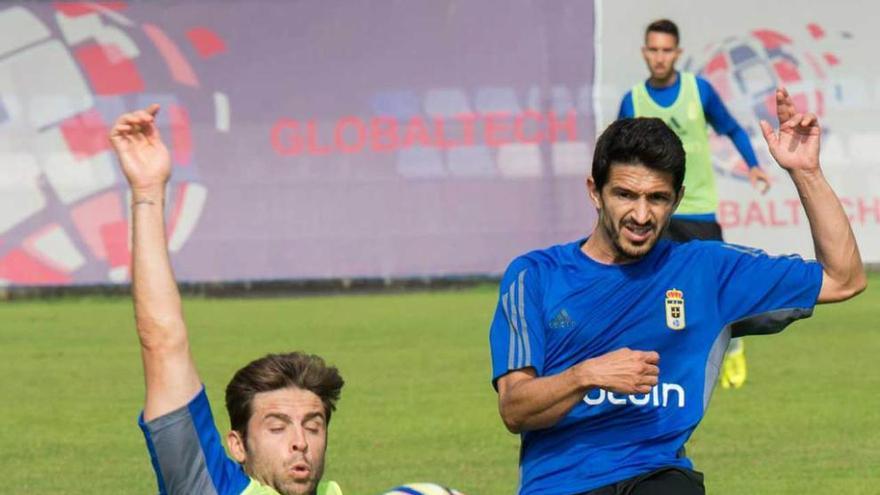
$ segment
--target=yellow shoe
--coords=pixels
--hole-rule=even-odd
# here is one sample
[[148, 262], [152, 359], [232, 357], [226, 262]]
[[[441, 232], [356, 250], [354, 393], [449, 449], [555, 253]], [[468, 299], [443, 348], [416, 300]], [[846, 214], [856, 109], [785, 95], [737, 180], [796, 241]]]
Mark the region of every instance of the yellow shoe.
[[742, 387], [747, 378], [747, 368], [744, 350], [744, 343], [740, 341], [737, 345], [732, 344], [729, 348], [724, 360], [721, 371], [720, 382], [721, 387], [725, 389]]

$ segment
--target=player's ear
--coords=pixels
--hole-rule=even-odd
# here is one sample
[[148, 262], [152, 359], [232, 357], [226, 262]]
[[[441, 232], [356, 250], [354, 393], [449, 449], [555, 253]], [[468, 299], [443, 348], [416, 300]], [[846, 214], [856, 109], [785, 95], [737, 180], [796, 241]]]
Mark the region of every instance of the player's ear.
[[682, 185], [679, 190], [676, 196], [676, 200], [673, 207], [673, 212], [675, 212], [684, 196], [685, 192], [685, 187], [686, 186]]
[[227, 433], [227, 443], [230, 454], [238, 463], [242, 464], [246, 461], [247, 455], [246, 447], [244, 438], [239, 431], [232, 430]]
[[588, 193], [592, 202], [597, 210], [601, 209], [602, 203], [601, 199], [601, 195], [592, 176], [589, 176], [586, 181]]

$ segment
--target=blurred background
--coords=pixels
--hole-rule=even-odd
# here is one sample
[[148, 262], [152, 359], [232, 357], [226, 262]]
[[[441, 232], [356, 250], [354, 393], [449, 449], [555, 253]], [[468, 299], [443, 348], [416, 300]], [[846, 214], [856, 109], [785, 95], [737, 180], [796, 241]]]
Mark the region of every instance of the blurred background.
[[[645, 25], [659, 17], [672, 18], [681, 28], [681, 69], [697, 72], [710, 81], [745, 130], [774, 185], [767, 195], [756, 194], [747, 183], [745, 165], [727, 138], [711, 135], [721, 200], [718, 216], [727, 240], [780, 253], [813, 254], [808, 227], [793, 187], [768, 155], [756, 122], [774, 115], [773, 90], [785, 84], [800, 107], [818, 114], [823, 127], [823, 167], [851, 219], [865, 262], [880, 264], [880, 72], [875, 61], [879, 7], [867, 1], [765, 2], [463, 0], [310, 2], [209, 0], [160, 2], [5, 2], [0, 5], [0, 295], [25, 301], [0, 303], [0, 472], [10, 493], [144, 493], [156, 490], [135, 418], [142, 402], [141, 373], [129, 302], [124, 296], [81, 296], [127, 291], [130, 257], [127, 189], [105, 138], [117, 115], [158, 101], [160, 129], [172, 152], [174, 169], [167, 208], [170, 248], [177, 278], [195, 294], [246, 295], [244, 299], [191, 298], [185, 301], [194, 348], [222, 432], [227, 428], [221, 393], [235, 369], [265, 352], [302, 347], [339, 365], [348, 382], [331, 435], [327, 477], [338, 479], [347, 493], [367, 494], [407, 481], [439, 481], [475, 495], [515, 491], [518, 439], [502, 428], [489, 380], [488, 325], [496, 305], [496, 280], [514, 255], [590, 234], [596, 219], [584, 187], [597, 134], [616, 117], [622, 94], [649, 75], [640, 54]], [[712, 493], [872, 492], [878, 483], [880, 408], [876, 407], [879, 295], [873, 287], [859, 300], [827, 310], [778, 337], [755, 340], [749, 386], [716, 396], [712, 411], [689, 448]], [[276, 298], [281, 294], [391, 287], [394, 293], [332, 297]], [[402, 288], [469, 286], [467, 290], [399, 293]]]
[[880, 262], [880, 210], [876, 112], [880, 103], [880, 80], [871, 59], [875, 40], [870, 4], [863, 2], [821, 3], [795, 8], [782, 3], [748, 2], [538, 2], [470, 2], [210, 2], [4, 3], [0, 12], [3, 37], [0, 47], [0, 281], [5, 287], [116, 284], [128, 281], [128, 219], [124, 183], [105, 140], [108, 128], [121, 112], [161, 102], [160, 126], [172, 150], [175, 168], [168, 207], [171, 249], [181, 282], [432, 278], [498, 275], [515, 253], [589, 234], [595, 215], [585, 198], [584, 184], [596, 134], [615, 118], [621, 95], [648, 74], [640, 55], [644, 25], [662, 15], [679, 22], [684, 51], [678, 66], [706, 76], [748, 133], [775, 186], [766, 197], [754, 194], [744, 179], [746, 167], [726, 137], [713, 142], [722, 200], [717, 216], [730, 240], [775, 251], [811, 253], [808, 230], [792, 187], [767, 154], [756, 121], [772, 116], [772, 91], [779, 84], [789, 87], [799, 105], [819, 114], [825, 127], [823, 165], [851, 217], [867, 262]]

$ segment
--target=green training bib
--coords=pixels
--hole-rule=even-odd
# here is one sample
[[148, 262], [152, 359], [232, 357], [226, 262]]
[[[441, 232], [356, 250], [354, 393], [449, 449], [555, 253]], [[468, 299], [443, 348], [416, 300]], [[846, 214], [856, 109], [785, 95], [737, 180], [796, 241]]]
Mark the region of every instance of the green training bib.
[[643, 82], [632, 87], [632, 98], [635, 117], [656, 117], [662, 119], [680, 138], [686, 153], [685, 195], [676, 211], [679, 214], [700, 214], [715, 213], [718, 205], [718, 195], [709, 146], [707, 125], [694, 73], [679, 72], [681, 80], [679, 93], [674, 103], [668, 107], [661, 107], [650, 96]]
[[[251, 478], [251, 481], [244, 491], [241, 492], [241, 495], [280, 495], [273, 488], [266, 486]], [[317, 487], [316, 495], [343, 495], [340, 487], [335, 481], [320, 481]]]

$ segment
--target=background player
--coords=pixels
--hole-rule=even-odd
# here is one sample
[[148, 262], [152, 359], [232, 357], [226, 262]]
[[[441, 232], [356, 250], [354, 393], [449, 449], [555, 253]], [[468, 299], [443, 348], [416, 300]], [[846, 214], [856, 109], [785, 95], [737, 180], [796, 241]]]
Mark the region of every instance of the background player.
[[[721, 227], [715, 216], [718, 205], [718, 196], [712, 164], [706, 123], [710, 123], [717, 134], [728, 136], [748, 166], [748, 178], [753, 186], [765, 193], [769, 188], [769, 180], [766, 174], [759, 166], [748, 136], [728, 111], [717, 93], [708, 81], [691, 73], [676, 71], [675, 65], [681, 53], [678, 26], [668, 19], [661, 19], [651, 23], [646, 29], [642, 53], [650, 75], [649, 79], [634, 86], [624, 97], [617, 118], [642, 117], [659, 117], [681, 138], [686, 152], [685, 194], [665, 233], [669, 238], [683, 242], [693, 239], [723, 240]], [[747, 372], [743, 342], [739, 339], [732, 339], [720, 379], [723, 387], [740, 387], [745, 383]]]

